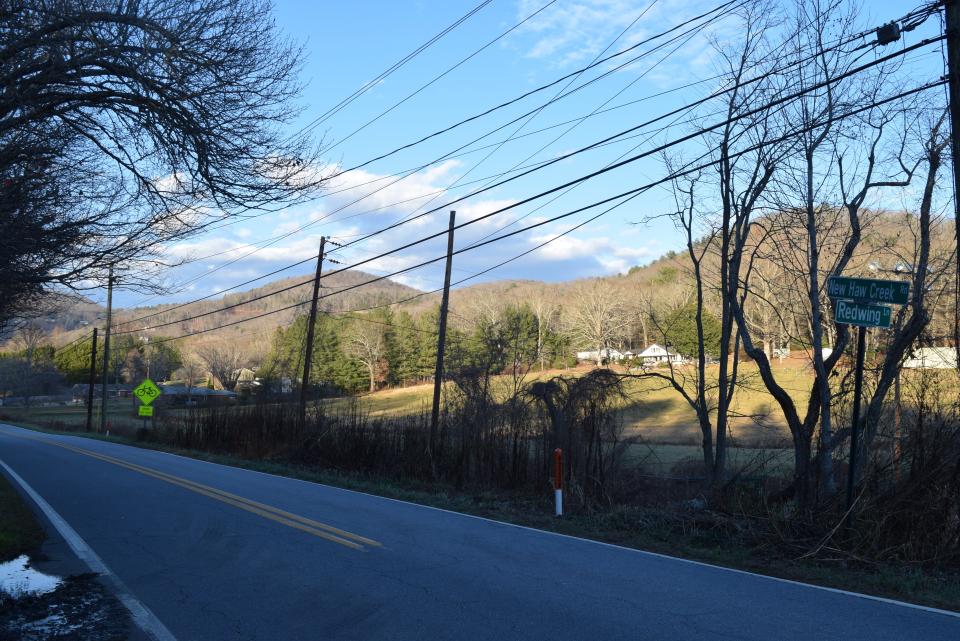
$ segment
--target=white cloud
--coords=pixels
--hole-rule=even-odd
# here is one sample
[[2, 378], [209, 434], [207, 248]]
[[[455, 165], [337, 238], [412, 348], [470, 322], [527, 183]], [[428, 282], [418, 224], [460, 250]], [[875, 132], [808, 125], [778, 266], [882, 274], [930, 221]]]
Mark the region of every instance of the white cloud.
[[[621, 273], [639, 262], [655, 257], [654, 242], [638, 246], [622, 246], [609, 237], [596, 237], [584, 238], [568, 235], [556, 239], [534, 252], [541, 259], [552, 262], [571, 261], [581, 259], [591, 259], [607, 273]], [[555, 238], [563, 229], [549, 234], [532, 236], [529, 240], [531, 244], [536, 245]]]
[[[400, 181], [352, 206], [346, 205], [370, 192], [372, 185], [387, 185], [394, 179], [368, 171], [351, 172], [337, 179], [322, 202], [287, 210], [244, 226], [253, 233], [211, 234], [169, 247], [166, 252], [172, 258], [189, 259], [217, 254], [199, 263], [190, 263], [172, 272], [172, 282], [185, 282], [211, 268], [217, 268], [217, 276], [198, 290], [215, 292], [287, 264], [305, 261], [286, 274], [309, 274], [322, 234], [344, 244], [414, 214], [436, 191], [443, 194], [429, 207], [434, 207], [456, 196], [442, 191], [457, 178], [459, 163], [449, 162]], [[652, 243], [644, 237], [625, 239], [619, 224], [610, 229], [594, 224], [590, 228], [591, 237], [565, 236], [484, 278], [533, 278], [553, 281], [623, 271], [652, 255]], [[573, 223], [563, 222], [511, 237], [480, 249], [459, 253], [454, 260], [454, 280], [459, 280], [526, 251], [568, 229]], [[448, 213], [445, 209], [371, 238], [356, 247], [329, 249], [330, 257], [340, 262], [330, 270], [358, 263], [446, 227]], [[445, 255], [446, 237], [442, 235], [389, 256], [377, 258], [356, 268], [377, 275], [386, 275]], [[522, 206], [457, 230], [454, 245], [460, 250], [488, 236], [531, 209]], [[471, 199], [449, 206], [457, 211], [457, 221], [460, 225], [516, 203], [512, 198]], [[435, 290], [443, 280], [443, 261], [438, 261], [391, 278], [396, 281], [423, 290]], [[523, 225], [545, 221], [544, 212], [540, 212], [507, 230], [514, 231]], [[295, 232], [267, 247], [254, 246], [266, 237]], [[562, 211], [576, 206], [576, 200], [557, 206]], [[378, 207], [376, 216], [362, 213]], [[307, 224], [307, 230], [294, 231]], [[410, 198], [410, 202], [394, 204]]]
[[[704, 6], [684, 0], [573, 0], [557, 4], [543, 12], [519, 29], [513, 43], [522, 38], [526, 58], [549, 61], [555, 67], [583, 66], [601, 54], [607, 56], [648, 39], [703, 12]], [[727, 26], [722, 22], [712, 23], [673, 53], [662, 67], [660, 81], [676, 82], [675, 72], [684, 72], [678, 77], [687, 77], [690, 66], [700, 66], [704, 54], [710, 49], [706, 46], [708, 33], [721, 33]], [[608, 68], [621, 64], [635, 55], [664, 43], [687, 30], [683, 29], [608, 63]], [[623, 70], [641, 70], [673, 50], [678, 43], [670, 43], [638, 65], [629, 65]], [[543, 4], [539, 0], [518, 0], [517, 16], [527, 17]], [[611, 46], [611, 42], [629, 27], [628, 31]]]

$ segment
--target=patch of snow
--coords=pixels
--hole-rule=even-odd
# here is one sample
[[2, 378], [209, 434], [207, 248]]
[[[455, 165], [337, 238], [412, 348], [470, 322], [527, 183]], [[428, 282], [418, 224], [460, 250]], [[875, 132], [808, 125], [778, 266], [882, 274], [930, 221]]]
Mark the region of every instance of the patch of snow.
[[46, 594], [58, 588], [62, 583], [60, 578], [42, 573], [29, 567], [29, 559], [25, 554], [14, 560], [0, 564], [0, 592], [14, 598], [20, 598], [24, 596]]

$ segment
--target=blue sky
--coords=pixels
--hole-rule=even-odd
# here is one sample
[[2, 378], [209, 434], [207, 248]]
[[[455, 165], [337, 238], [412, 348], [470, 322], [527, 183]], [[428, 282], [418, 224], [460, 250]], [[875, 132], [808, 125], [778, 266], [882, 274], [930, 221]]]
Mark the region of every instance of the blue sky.
[[[715, 72], [707, 38], [736, 38], [735, 20], [728, 19], [655, 52], [465, 149], [471, 153], [443, 161], [373, 193], [393, 180], [385, 177], [423, 164], [481, 136], [553, 97], [565, 83], [474, 123], [332, 181], [326, 195], [302, 206], [233, 224], [166, 249], [171, 256], [189, 259], [221, 252], [218, 256], [190, 263], [161, 275], [176, 293], [161, 298], [134, 292], [117, 292], [116, 301], [121, 306], [183, 301], [210, 294], [316, 253], [321, 234], [343, 241], [447, 202], [489, 182], [487, 178], [521, 164], [551, 159], [708, 94], [709, 82], [654, 98], [649, 96], [712, 76]], [[677, 0], [558, 0], [533, 19], [361, 131], [350, 134], [443, 71], [543, 6], [548, 0], [494, 0], [465, 23], [317, 128], [329, 147], [324, 156], [330, 167], [350, 167], [587, 65], [609, 46], [608, 55], [706, 10], [714, 5]], [[293, 128], [302, 127], [472, 8], [477, 3], [434, 0], [415, 2], [320, 2], [276, 0], [276, 18], [279, 29], [305, 47], [303, 115]], [[681, 246], [682, 239], [668, 219], [650, 219], [669, 210], [668, 192], [660, 188], [638, 198], [589, 225], [483, 277], [558, 280], [622, 272]], [[450, 207], [464, 222], [601, 167], [628, 152], [636, 153], [685, 130], [683, 123], [578, 156]], [[547, 198], [506, 212], [458, 232], [456, 246], [463, 247], [502, 228], [507, 232], [664, 176], [662, 160], [651, 158], [600, 176], [547, 204]], [[596, 209], [457, 257], [454, 264], [455, 281], [531, 248], [589, 217]], [[447, 227], [445, 210], [333, 255], [347, 264]], [[435, 241], [361, 267], [378, 275], [442, 255], [443, 241]], [[437, 263], [396, 279], [425, 290], [441, 286], [443, 263]], [[917, 3], [888, 1], [870, 4], [871, 25], [906, 13]], [[611, 68], [611, 63], [573, 79], [571, 90]], [[261, 249], [257, 243], [308, 224], [308, 228]], [[633, 102], [580, 122], [552, 127], [576, 117]], [[931, 54], [921, 66], [935, 78], [940, 60]], [[282, 275], [312, 273], [307, 264]], [[472, 150], [516, 136], [502, 146]], [[927, 33], [909, 34], [909, 43]], [[522, 222], [503, 228], [525, 214]], [[933, 19], [925, 27], [939, 27]]]

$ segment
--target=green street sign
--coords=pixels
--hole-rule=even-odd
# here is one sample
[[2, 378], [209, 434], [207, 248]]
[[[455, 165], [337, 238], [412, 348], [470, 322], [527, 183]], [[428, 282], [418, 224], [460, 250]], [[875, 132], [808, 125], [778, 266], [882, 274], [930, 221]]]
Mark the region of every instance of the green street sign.
[[138, 415], [141, 417], [154, 417], [154, 408], [149, 405], [142, 405], [138, 407]]
[[145, 380], [133, 390], [133, 394], [138, 398], [143, 405], [148, 406], [157, 398], [162, 394], [162, 390], [149, 378]]
[[844, 300], [836, 301], [834, 319], [836, 323], [869, 327], [877, 327], [886, 328], [891, 325], [891, 307], [852, 302]]
[[906, 281], [897, 281], [831, 276], [828, 280], [828, 297], [836, 299], [846, 299], [869, 303], [878, 303], [903, 305], [909, 301], [910, 283]]

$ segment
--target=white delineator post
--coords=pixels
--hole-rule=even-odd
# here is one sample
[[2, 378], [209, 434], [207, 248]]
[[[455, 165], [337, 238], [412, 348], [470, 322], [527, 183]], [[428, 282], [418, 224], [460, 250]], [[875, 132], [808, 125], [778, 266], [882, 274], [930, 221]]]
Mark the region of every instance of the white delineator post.
[[555, 500], [555, 516], [560, 517], [563, 513], [562, 482], [562, 450], [558, 447], [554, 452], [554, 478]]

